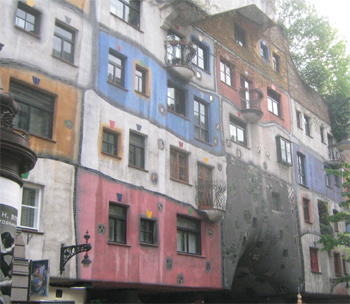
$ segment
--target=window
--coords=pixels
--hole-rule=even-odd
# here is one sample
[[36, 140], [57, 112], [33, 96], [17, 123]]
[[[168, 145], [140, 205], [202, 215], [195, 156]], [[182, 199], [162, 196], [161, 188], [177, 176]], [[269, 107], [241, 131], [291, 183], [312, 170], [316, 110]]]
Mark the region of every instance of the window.
[[240, 27], [236, 24], [234, 25], [235, 39], [236, 43], [237, 43], [243, 47], [246, 47], [246, 40], [245, 31]]
[[321, 142], [324, 143], [325, 143], [324, 128], [321, 124], [320, 128], [320, 132]]
[[335, 186], [340, 187], [341, 185], [341, 179], [339, 175], [334, 175]]
[[297, 171], [298, 183], [302, 185], [306, 186], [306, 182], [305, 167], [305, 157], [303, 154], [299, 153], [297, 153]]
[[19, 220], [20, 218], [19, 225], [22, 227], [24, 227], [38, 230], [39, 226], [39, 217], [41, 201], [42, 190], [40, 188], [27, 185], [24, 185], [22, 191], [22, 196], [21, 207], [19, 213]]
[[296, 112], [297, 126], [298, 128], [302, 129], [301, 120], [301, 112], [297, 110]]
[[188, 183], [188, 154], [176, 149], [172, 148], [171, 147], [170, 156], [170, 177], [173, 179]]
[[201, 221], [197, 220], [186, 217], [181, 216], [177, 216], [177, 251], [180, 252], [199, 255], [201, 254]]
[[271, 203], [272, 207], [272, 210], [279, 211], [281, 211], [281, 206], [280, 197], [279, 193], [275, 192], [272, 192], [272, 199]]
[[141, 243], [154, 244], [156, 243], [156, 222], [153, 220], [152, 220], [141, 218], [140, 221], [140, 241]]
[[278, 161], [283, 164], [290, 166], [292, 165], [292, 159], [291, 146], [291, 142], [280, 136], [276, 136], [277, 152]]
[[118, 142], [119, 134], [105, 129], [103, 130], [102, 147], [102, 152], [115, 156], [118, 156]]
[[268, 111], [269, 111], [277, 116], [281, 116], [280, 107], [280, 95], [276, 92], [272, 90], [268, 89], [268, 96], [267, 100], [268, 104]]
[[181, 89], [178, 87], [169, 82], [168, 81], [167, 98], [167, 106], [168, 110], [175, 113], [183, 116], [186, 117], [186, 94], [185, 90]]
[[122, 56], [114, 52], [110, 49], [109, 51], [108, 60], [108, 81], [109, 81], [122, 87], [124, 87], [125, 69], [125, 57]]
[[339, 253], [334, 252], [333, 254], [334, 260], [334, 264], [335, 274], [337, 277], [341, 277], [342, 276], [341, 261], [341, 257]]
[[54, 38], [53, 49], [53, 55], [71, 63], [74, 63], [74, 56], [75, 36], [75, 32], [67, 27], [56, 21], [55, 26]]
[[[333, 224], [334, 230], [335, 232], [339, 232], [339, 223], [338, 222], [334, 222]], [[333, 210], [333, 215], [335, 215], [339, 212], [337, 210]]]
[[325, 183], [327, 187], [331, 187], [331, 173], [330, 175], [327, 171], [327, 169], [325, 166], [324, 170], [325, 174]]
[[185, 45], [181, 45], [180, 42], [183, 38], [181, 37], [172, 31], [169, 31], [167, 35], [167, 63], [171, 65], [182, 64], [180, 63], [185, 63], [184, 52], [185, 54]]
[[247, 109], [251, 108], [250, 107], [250, 98], [251, 100], [250, 91], [250, 83], [247, 79], [242, 76], [241, 75], [240, 82], [240, 92], [242, 108]]
[[226, 63], [227, 62], [220, 61], [220, 80], [226, 84], [230, 86], [232, 86], [233, 74], [233, 69], [230, 64]]
[[135, 74], [135, 91], [144, 94], [146, 94], [147, 82], [148, 71], [142, 68], [137, 65], [136, 67]]
[[277, 73], [281, 72], [280, 71], [280, 57], [276, 54], [274, 52], [273, 57], [273, 70]]
[[195, 130], [195, 138], [201, 140], [205, 142], [209, 142], [209, 132], [208, 111], [208, 105], [203, 102], [198, 100], [194, 100], [194, 110]]
[[193, 44], [193, 46], [196, 51], [195, 55], [192, 60], [192, 63], [204, 70], [208, 70], [208, 48], [201, 44], [201, 43], [194, 41]]
[[197, 187], [197, 191], [198, 205], [203, 207], [207, 206], [211, 206], [213, 205], [212, 186], [212, 168], [208, 166], [201, 164], [198, 163], [197, 170], [198, 178]]
[[131, 132], [130, 131], [129, 154], [129, 165], [139, 168], [144, 169], [145, 167], [145, 137], [141, 135]]
[[321, 235], [328, 234], [333, 234], [333, 228], [332, 228], [330, 223], [328, 211], [328, 207], [327, 203], [320, 201], [318, 201], [318, 210], [320, 229]]
[[346, 263], [347, 265], [346, 257], [344, 254], [342, 257], [342, 261], [343, 267], [344, 275], [348, 275], [347, 270]]
[[310, 257], [311, 271], [317, 273], [319, 273], [319, 269], [318, 256], [318, 249], [316, 248], [310, 248]]
[[265, 61], [269, 61], [270, 58], [269, 49], [265, 41], [260, 41], [260, 52], [261, 58], [265, 60]]
[[138, 0], [111, 0], [110, 11], [113, 14], [134, 26], [138, 28], [140, 27], [140, 1]]
[[126, 220], [127, 208], [124, 206], [113, 204], [110, 203], [109, 208], [109, 241], [119, 243], [126, 244]]
[[230, 116], [230, 136], [232, 141], [243, 145], [246, 146], [247, 146], [246, 126], [246, 124], [236, 118], [232, 116]]
[[16, 13], [15, 25], [20, 28], [21, 28], [26, 31], [34, 34], [37, 35], [39, 34], [40, 18], [40, 12], [39, 12], [31, 7], [22, 2], [19, 1]]
[[54, 111], [54, 97], [25, 85], [11, 80], [9, 90], [20, 107], [20, 111], [14, 120], [14, 127], [27, 131], [32, 134], [48, 138], [52, 138], [53, 121]]
[[303, 198], [303, 204], [304, 218], [305, 222], [311, 223], [310, 205], [310, 200], [305, 198]]
[[305, 134], [309, 136], [310, 136], [311, 132], [310, 134], [310, 118], [306, 115], [304, 115], [304, 120]]

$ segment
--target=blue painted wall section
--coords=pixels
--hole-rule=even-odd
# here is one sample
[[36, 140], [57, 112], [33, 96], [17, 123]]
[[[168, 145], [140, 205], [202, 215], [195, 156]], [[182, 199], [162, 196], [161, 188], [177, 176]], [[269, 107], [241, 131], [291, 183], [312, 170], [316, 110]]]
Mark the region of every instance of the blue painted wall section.
[[[180, 138], [192, 144], [202, 148], [213, 154], [219, 155], [223, 155], [223, 150], [220, 133], [220, 128], [216, 127], [220, 125], [220, 113], [219, 100], [217, 96], [208, 92], [204, 92], [188, 84], [184, 84], [180, 82], [167, 73], [166, 67], [158, 63], [133, 46], [118, 38], [111, 36], [104, 32], [100, 32], [99, 39], [99, 60], [98, 83], [98, 89], [109, 101], [113, 105], [134, 114], [168, 130]], [[209, 133], [209, 144], [194, 139], [194, 97], [199, 98], [208, 105]], [[187, 102], [186, 105], [187, 116], [186, 118], [167, 111], [167, 81], [170, 80], [175, 84], [186, 91]], [[108, 56], [110, 48], [125, 57], [125, 84], [124, 89], [112, 84], [107, 81], [108, 69]], [[135, 62], [141, 62], [144, 68], [147, 68], [151, 79], [149, 97], [144, 97], [134, 92], [134, 72]]]

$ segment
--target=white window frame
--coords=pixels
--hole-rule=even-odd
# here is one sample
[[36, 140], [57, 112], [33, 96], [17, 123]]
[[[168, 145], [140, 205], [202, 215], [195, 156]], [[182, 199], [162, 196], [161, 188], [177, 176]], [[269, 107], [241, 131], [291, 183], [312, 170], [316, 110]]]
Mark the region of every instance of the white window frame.
[[[27, 228], [28, 229], [39, 230], [40, 224], [40, 217], [41, 209], [43, 194], [43, 187], [37, 185], [29, 184], [25, 183], [22, 188], [20, 194], [20, 207], [18, 211], [18, 217], [17, 222], [19, 227]], [[36, 210], [34, 220], [33, 226], [26, 226], [22, 225], [21, 221], [23, 202], [23, 190], [24, 188], [33, 189], [36, 191], [35, 196], [36, 205], [35, 207], [29, 206], [24, 207], [27, 208], [34, 209]]]

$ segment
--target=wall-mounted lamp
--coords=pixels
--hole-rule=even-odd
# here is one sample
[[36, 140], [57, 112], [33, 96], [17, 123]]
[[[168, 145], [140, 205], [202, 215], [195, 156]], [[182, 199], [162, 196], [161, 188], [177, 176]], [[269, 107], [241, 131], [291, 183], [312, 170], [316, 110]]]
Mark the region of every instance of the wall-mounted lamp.
[[87, 233], [83, 236], [86, 242], [85, 244], [69, 246], [61, 246], [60, 259], [60, 271], [61, 275], [62, 273], [65, 269], [64, 267], [66, 264], [73, 256], [82, 252], [86, 252], [82, 261], [83, 267], [88, 267], [92, 262], [89, 258], [88, 254], [86, 253], [92, 248], [91, 244], [87, 243], [90, 238], [90, 234], [89, 236], [88, 231], [85, 232]]

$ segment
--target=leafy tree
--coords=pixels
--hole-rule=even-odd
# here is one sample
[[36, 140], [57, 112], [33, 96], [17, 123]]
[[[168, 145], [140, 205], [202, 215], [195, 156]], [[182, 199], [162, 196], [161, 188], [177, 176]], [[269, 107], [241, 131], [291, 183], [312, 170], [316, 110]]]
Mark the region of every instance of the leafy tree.
[[310, 5], [306, 0], [277, 0], [277, 13], [280, 23], [285, 30], [289, 40], [291, 56], [296, 67], [303, 80], [312, 88], [319, 92], [329, 107], [333, 133], [339, 142], [345, 137], [346, 129], [339, 127], [335, 123], [335, 112], [339, 104], [347, 99], [350, 92], [350, 56], [346, 52], [346, 42], [338, 34], [337, 29], [331, 27], [328, 18], [322, 16], [316, 11], [315, 7]]

